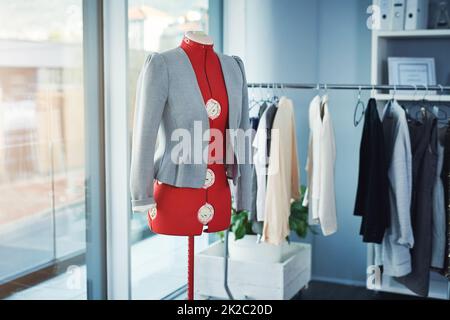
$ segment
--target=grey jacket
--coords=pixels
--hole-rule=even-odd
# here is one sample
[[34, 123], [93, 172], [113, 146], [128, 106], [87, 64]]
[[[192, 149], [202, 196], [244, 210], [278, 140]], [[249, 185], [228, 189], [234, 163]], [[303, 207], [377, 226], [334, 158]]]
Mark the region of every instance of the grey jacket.
[[[179, 187], [201, 188], [205, 181], [207, 164], [202, 158], [202, 152], [207, 149], [209, 142], [201, 137], [194, 137], [194, 130], [198, 130], [200, 123], [202, 133], [209, 129], [209, 119], [194, 70], [187, 55], [181, 47], [161, 53], [154, 53], [148, 56], [142, 69], [138, 80], [134, 124], [130, 179], [130, 188], [133, 207], [154, 204], [153, 191], [154, 178], [163, 183]], [[232, 130], [241, 129], [246, 130], [250, 128], [248, 113], [248, 92], [243, 63], [240, 58], [228, 56], [217, 53], [220, 61], [228, 95], [228, 128]], [[226, 148], [227, 158], [232, 152], [233, 163], [226, 164], [227, 176], [232, 179], [236, 187], [235, 202], [237, 210], [250, 210], [251, 194], [251, 141], [234, 136], [228, 139]], [[196, 140], [191, 143], [190, 151], [191, 157], [199, 157], [202, 161], [184, 161], [173, 161], [173, 154], [177, 152], [179, 141], [172, 141], [172, 133], [181, 128]], [[186, 155], [179, 155], [180, 159]], [[201, 150], [199, 147], [201, 139]]]
[[414, 244], [414, 240], [411, 222], [411, 204], [412, 182], [412, 159], [411, 144], [405, 112], [399, 104], [395, 101], [390, 101], [385, 105], [383, 119], [383, 126], [386, 152], [389, 165], [388, 174], [389, 180], [390, 218], [390, 226], [387, 228], [381, 245], [376, 245], [376, 264], [382, 264], [386, 275], [398, 277], [403, 276], [411, 272], [411, 257], [410, 250]]

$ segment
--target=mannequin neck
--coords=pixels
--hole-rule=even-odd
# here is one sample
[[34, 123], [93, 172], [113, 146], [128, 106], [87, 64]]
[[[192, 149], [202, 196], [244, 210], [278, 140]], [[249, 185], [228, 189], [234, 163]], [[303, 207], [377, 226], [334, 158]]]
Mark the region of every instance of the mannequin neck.
[[199, 44], [203, 45], [212, 46], [214, 42], [213, 41], [212, 37], [211, 37], [204, 32], [202, 31], [189, 31], [185, 33], [184, 38]]
[[213, 44], [205, 44], [194, 41], [191, 39], [185, 36], [182, 41], [180, 47], [184, 49], [185, 51], [195, 53], [195, 52], [199, 53], [201, 52], [212, 51], [213, 49]]

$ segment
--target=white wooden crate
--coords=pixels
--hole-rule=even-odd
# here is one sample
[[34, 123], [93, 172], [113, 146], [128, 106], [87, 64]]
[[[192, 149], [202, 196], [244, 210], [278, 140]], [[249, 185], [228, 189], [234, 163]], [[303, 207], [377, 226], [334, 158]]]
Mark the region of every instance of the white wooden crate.
[[[311, 277], [311, 245], [302, 243], [290, 243], [290, 253], [283, 262], [275, 263], [261, 263], [250, 261], [237, 260], [229, 259], [228, 266], [228, 284], [234, 299], [251, 299], [274, 300], [291, 299], [299, 290], [308, 285]], [[223, 248], [224, 244], [221, 242], [215, 242], [211, 246], [195, 255], [195, 259], [194, 290], [196, 299], [209, 298], [227, 299], [228, 297], [224, 288], [224, 271]]]

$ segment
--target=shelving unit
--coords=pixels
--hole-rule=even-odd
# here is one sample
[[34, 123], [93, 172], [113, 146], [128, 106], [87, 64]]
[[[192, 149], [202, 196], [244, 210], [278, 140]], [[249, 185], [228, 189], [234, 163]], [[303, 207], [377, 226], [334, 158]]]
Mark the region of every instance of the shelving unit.
[[[372, 31], [372, 38], [371, 71], [371, 84], [388, 84], [388, 66], [387, 61], [388, 57], [434, 57], [435, 61], [437, 84], [446, 85], [450, 84], [450, 29], [446, 30], [425, 30], [403, 31]], [[389, 99], [392, 95], [383, 95], [389, 92], [376, 92], [382, 95], [379, 96], [380, 100]], [[439, 97], [427, 96], [428, 100], [439, 101]], [[441, 97], [441, 101], [447, 101], [448, 97]], [[411, 94], [411, 101], [415, 97]], [[404, 100], [409, 100], [406, 95]]]
[[430, 29], [428, 30], [416, 30], [394, 31], [374, 31], [373, 33], [376, 37], [383, 38], [440, 38], [450, 38], [450, 30], [444, 29], [445, 30], [437, 29]]
[[[450, 30], [416, 30], [412, 31], [372, 31], [371, 80], [371, 84], [388, 84], [388, 66], [387, 61], [388, 57], [434, 57], [435, 61], [437, 84], [445, 86], [450, 84]], [[427, 94], [422, 91], [418, 91], [415, 93], [398, 91], [395, 95], [396, 99], [403, 102], [421, 101], [426, 95], [426, 100], [440, 102], [450, 102], [450, 95], [447, 93], [444, 95], [439, 92], [431, 92]], [[429, 297], [440, 299], [450, 299], [450, 288], [449, 281], [439, 274], [432, 272], [430, 282]], [[401, 284], [397, 282], [391, 277], [383, 275], [381, 288], [375, 290], [404, 294], [414, 295], [414, 293]], [[387, 91], [378, 90], [374, 95], [375, 100], [383, 102], [390, 99], [394, 96]], [[367, 262], [369, 266], [374, 264], [374, 245], [368, 245], [368, 253]]]

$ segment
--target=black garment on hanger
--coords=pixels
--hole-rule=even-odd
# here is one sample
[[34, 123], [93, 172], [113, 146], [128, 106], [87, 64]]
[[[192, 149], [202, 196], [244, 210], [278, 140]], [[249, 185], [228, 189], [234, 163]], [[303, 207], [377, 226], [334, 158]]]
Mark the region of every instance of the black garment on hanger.
[[267, 132], [267, 144], [266, 149], [267, 153], [267, 157], [270, 158], [270, 149], [271, 139], [271, 135], [274, 119], [278, 110], [277, 105], [273, 104], [267, 110], [266, 114]]
[[411, 265], [412, 269], [411, 273], [403, 277], [395, 278], [401, 283], [417, 294], [423, 296], [427, 296], [429, 291], [430, 271], [432, 248], [432, 222], [433, 200], [433, 189], [435, 182], [437, 167], [437, 145], [438, 141], [437, 128], [437, 118], [432, 114], [426, 110], [421, 121], [417, 120], [411, 119], [408, 124], [410, 134], [412, 155], [412, 190], [411, 213], [411, 220], [414, 238], [414, 246], [411, 250]]
[[365, 117], [360, 149], [360, 156], [358, 186], [354, 211], [354, 215], [362, 216], [360, 231], [364, 242], [375, 243], [382, 243], [385, 231], [390, 222], [388, 163], [385, 146], [383, 127], [377, 108], [375, 99], [370, 99], [365, 113]]
[[443, 168], [441, 176], [443, 182], [444, 190], [445, 201], [446, 215], [446, 245], [444, 265], [444, 274], [450, 281], [450, 121], [449, 119], [445, 136], [444, 149], [444, 159]]

